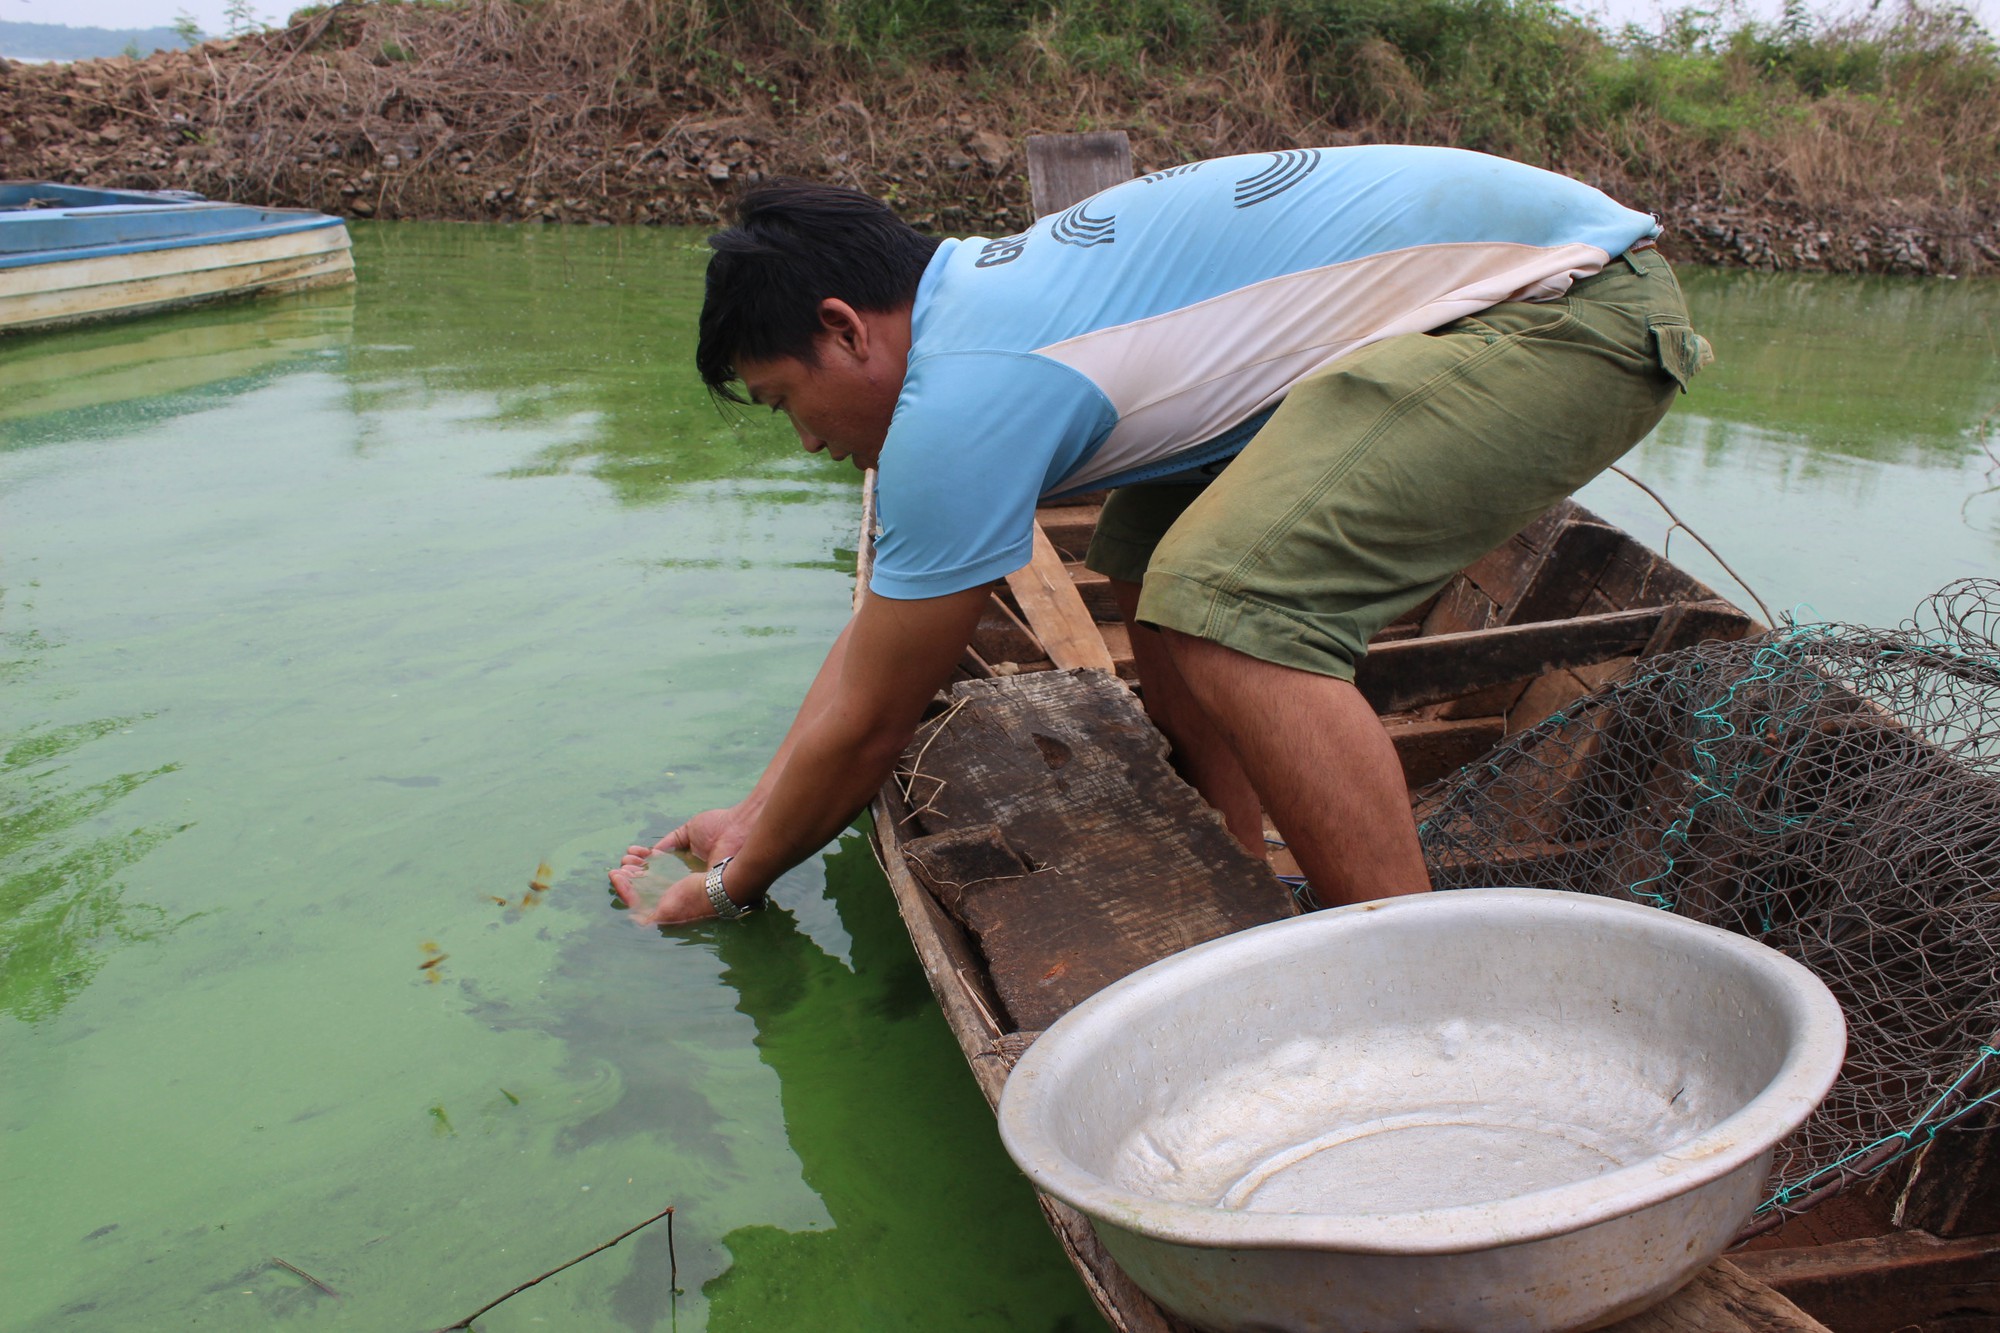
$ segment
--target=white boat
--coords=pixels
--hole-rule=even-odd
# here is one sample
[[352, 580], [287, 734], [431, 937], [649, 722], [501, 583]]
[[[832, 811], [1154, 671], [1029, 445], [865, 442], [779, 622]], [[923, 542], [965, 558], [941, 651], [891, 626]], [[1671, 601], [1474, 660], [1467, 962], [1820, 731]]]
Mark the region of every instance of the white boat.
[[41, 182], [0, 182], [0, 334], [153, 311], [243, 295], [292, 292], [354, 281], [349, 238], [342, 219], [304, 209], [265, 208], [212, 201], [188, 193], [103, 190]]

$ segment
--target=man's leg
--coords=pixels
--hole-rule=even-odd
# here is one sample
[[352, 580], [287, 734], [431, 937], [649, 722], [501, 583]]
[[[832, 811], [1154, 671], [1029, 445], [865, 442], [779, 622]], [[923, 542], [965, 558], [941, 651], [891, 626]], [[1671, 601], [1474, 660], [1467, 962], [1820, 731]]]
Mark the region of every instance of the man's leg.
[[1232, 835], [1254, 856], [1266, 858], [1262, 805], [1237, 755], [1190, 692], [1160, 632], [1135, 622], [1140, 585], [1116, 578], [1109, 584], [1127, 627], [1149, 717], [1173, 746], [1175, 766], [1211, 807], [1221, 813]]
[[1351, 680], [1372, 635], [1614, 460], [1654, 426], [1692, 370], [1694, 338], [1670, 273], [1650, 254], [1584, 281], [1563, 302], [1502, 304], [1428, 334], [1395, 337], [1360, 350], [1297, 385], [1243, 452], [1175, 520], [1147, 558], [1136, 617], [1160, 630], [1189, 692], [1221, 731], [1322, 901], [1331, 904], [1423, 890], [1427, 879], [1394, 747]]
[[1261, 660], [1212, 641], [1169, 630], [1160, 633], [1192, 697], [1220, 731], [1270, 811], [1320, 904], [1331, 907], [1430, 889], [1398, 756], [1375, 713], [1355, 686], [1346, 681]]

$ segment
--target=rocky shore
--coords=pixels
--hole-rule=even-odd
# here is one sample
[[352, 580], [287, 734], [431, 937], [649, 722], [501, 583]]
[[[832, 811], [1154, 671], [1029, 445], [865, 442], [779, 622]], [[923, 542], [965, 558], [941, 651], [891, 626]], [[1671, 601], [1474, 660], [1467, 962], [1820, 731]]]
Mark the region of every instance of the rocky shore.
[[[244, 202], [304, 206], [351, 217], [590, 224], [714, 224], [742, 182], [777, 173], [841, 181], [886, 198], [918, 225], [952, 234], [1005, 234], [1029, 221], [1021, 142], [1031, 132], [1072, 128], [1030, 95], [1011, 108], [946, 87], [821, 88], [804, 79], [785, 89], [745, 73], [721, 80], [701, 69], [635, 86], [519, 84], [458, 58], [447, 79], [398, 54], [392, 38], [367, 57], [322, 55], [325, 23], [152, 57], [38, 66], [0, 60], [0, 176], [112, 187], [189, 190]], [[1598, 180], [1578, 173], [1666, 222], [1665, 249], [1679, 259], [1768, 270], [1946, 275], [2000, 272], [2000, 209], [1974, 212], [1874, 198], [1812, 209], [1786, 197], [1731, 198], [1712, 188], [1681, 196], [1631, 180]], [[1315, 142], [1370, 142], [1370, 132], [1280, 126], [1220, 117], [1177, 124], [1152, 105], [1132, 109], [1136, 165], [1143, 171], [1210, 154]]]

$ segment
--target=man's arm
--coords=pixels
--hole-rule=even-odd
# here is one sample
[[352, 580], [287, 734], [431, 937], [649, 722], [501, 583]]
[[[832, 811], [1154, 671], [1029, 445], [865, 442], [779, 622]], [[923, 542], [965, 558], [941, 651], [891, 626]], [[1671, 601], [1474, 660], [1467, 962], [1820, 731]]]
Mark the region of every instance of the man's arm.
[[[749, 833], [726, 872], [725, 888], [739, 904], [760, 897], [780, 874], [818, 851], [855, 817], [885, 780], [913, 734], [928, 701], [950, 677], [990, 594], [984, 585], [942, 597], [903, 600], [868, 595], [827, 661], [759, 787], [764, 793], [752, 813]], [[700, 877], [692, 874], [670, 886], [655, 905], [626, 899], [640, 921], [664, 924], [712, 915]]]

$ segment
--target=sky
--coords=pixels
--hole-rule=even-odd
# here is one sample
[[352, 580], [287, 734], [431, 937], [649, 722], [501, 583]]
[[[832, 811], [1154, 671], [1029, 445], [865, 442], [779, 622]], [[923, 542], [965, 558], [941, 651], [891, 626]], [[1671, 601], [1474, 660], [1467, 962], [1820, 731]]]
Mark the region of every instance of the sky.
[[[205, 32], [220, 33], [227, 27], [224, 11], [227, 0], [0, 0], [0, 19], [113, 28], [145, 28], [167, 26], [182, 12], [191, 15]], [[1614, 28], [1631, 21], [1655, 27], [1663, 9], [1688, 7], [1659, 0], [1566, 0], [1566, 8], [1596, 17]], [[1700, 0], [1702, 8], [1731, 8], [1765, 21], [1775, 21], [1782, 7], [1782, 0]], [[249, 0], [252, 8], [263, 22], [281, 23], [291, 9], [305, 0]], [[1990, 31], [2000, 31], [2000, 0], [1965, 0], [1964, 7], [1972, 11]], [[1867, 8], [1867, 0], [1807, 0], [1814, 13], [1850, 13]], [[1897, 0], [1879, 0], [1885, 7]]]

